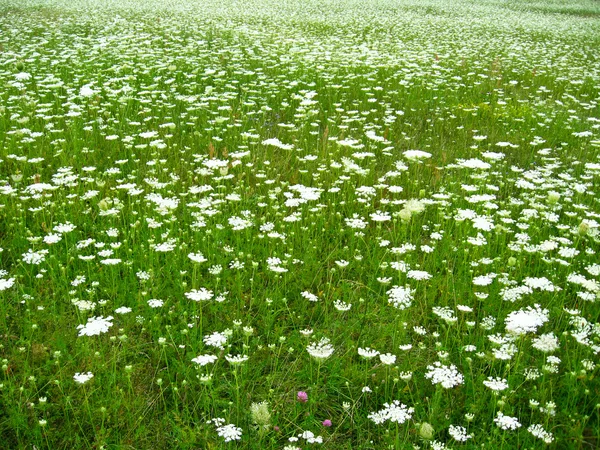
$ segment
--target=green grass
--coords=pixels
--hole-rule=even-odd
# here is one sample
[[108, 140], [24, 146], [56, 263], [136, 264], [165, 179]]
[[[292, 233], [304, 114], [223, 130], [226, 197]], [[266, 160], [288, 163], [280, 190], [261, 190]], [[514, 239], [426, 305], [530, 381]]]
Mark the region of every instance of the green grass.
[[[597, 45], [600, 34], [597, 3], [583, 0], [573, 3], [437, 1], [313, 2], [257, 0], [249, 2], [89, 2], [0, 0], [0, 447], [10, 449], [287, 449], [319, 447], [329, 449], [524, 448], [589, 449], [598, 447], [600, 436], [598, 365], [600, 338], [599, 221], [600, 125]], [[436, 363], [454, 371], [454, 387], [434, 384]], [[396, 401], [411, 409], [406, 420], [377, 414]], [[331, 345], [320, 359], [306, 350], [325, 337]], [[499, 412], [520, 424], [513, 430], [498, 427]], [[498, 393], [485, 385], [492, 377], [509, 386]], [[230, 443], [223, 436], [228, 424], [241, 430]], [[251, 413], [252, 405], [267, 401], [267, 412]], [[360, 357], [358, 348], [380, 352], [371, 359]], [[205, 365], [191, 361], [201, 355], [215, 360]], [[90, 372], [94, 376], [82, 384], [73, 377]], [[556, 344], [542, 352], [541, 336]], [[221, 348], [209, 344], [210, 336], [222, 338]], [[415, 161], [410, 151], [419, 149], [424, 159]], [[82, 328], [96, 317], [98, 329]], [[189, 254], [202, 254], [204, 261], [195, 263]], [[401, 286], [408, 297], [393, 299]], [[193, 301], [203, 291], [210, 300]], [[464, 427], [465, 443], [454, 427]]]

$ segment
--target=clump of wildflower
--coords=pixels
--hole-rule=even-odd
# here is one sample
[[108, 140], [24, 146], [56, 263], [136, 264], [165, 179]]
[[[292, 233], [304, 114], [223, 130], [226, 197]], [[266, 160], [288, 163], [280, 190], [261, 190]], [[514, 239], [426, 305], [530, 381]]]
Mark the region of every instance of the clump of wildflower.
[[501, 391], [502, 391], [508, 388], [508, 384], [507, 380], [499, 378], [499, 377], [494, 378], [492, 377], [488, 377], [487, 380], [483, 381], [483, 384], [487, 387], [496, 392]]
[[197, 357], [192, 359], [191, 361], [201, 366], [205, 366], [205, 365], [213, 363], [218, 359], [217, 356], [210, 354], [206, 354], [204, 355], [200, 355]]
[[497, 416], [494, 420], [497, 426], [504, 430], [515, 430], [521, 427], [521, 423], [519, 422], [517, 418], [509, 416], [504, 415], [501, 411], [497, 411]]
[[387, 354], [379, 354], [380, 360], [383, 364], [387, 365], [391, 365], [395, 363], [396, 361], [396, 355], [394, 355], [390, 353], [385, 353]]
[[235, 366], [240, 365], [248, 360], [250, 358], [246, 355], [239, 355], [241, 354], [235, 355], [231, 355], [229, 354], [225, 356], [225, 359], [231, 364]]
[[364, 348], [358, 348], [358, 354], [363, 358], [367, 359], [371, 359], [379, 355], [379, 352], [368, 347]]
[[554, 438], [552, 433], [546, 431], [541, 424], [531, 424], [527, 429], [533, 436], [538, 438], [544, 441], [544, 443], [549, 444], [553, 442]]
[[95, 376], [90, 372], [86, 372], [88, 373], [76, 373], [73, 377], [75, 381], [79, 384], [84, 384], [92, 378]]
[[297, 394], [297, 400], [302, 403], [306, 403], [308, 400], [308, 395], [307, 393], [303, 391], [299, 391]]
[[318, 342], [310, 344], [307, 348], [308, 353], [313, 357], [318, 360], [324, 360], [328, 358], [332, 355], [334, 351], [334, 347], [330, 344], [330, 340], [324, 337]]
[[185, 293], [185, 296], [189, 299], [195, 301], [208, 301], [212, 299], [214, 295], [213, 292], [204, 288], [197, 289], [199, 290], [193, 289], [192, 291]]
[[472, 435], [467, 433], [467, 429], [464, 427], [460, 426], [450, 425], [448, 431], [450, 435], [455, 440], [459, 442], [465, 442], [469, 439], [472, 438]]
[[216, 429], [217, 433], [220, 437], [223, 437], [225, 442], [228, 442], [237, 440], [241, 440], [242, 432], [241, 428], [237, 427], [233, 424], [226, 424], [228, 425], [221, 426]]
[[532, 346], [534, 348], [545, 353], [551, 353], [555, 351], [560, 348], [559, 340], [551, 331], [550, 333], [543, 334], [537, 338], [533, 339]]
[[109, 328], [113, 325], [112, 323], [113, 317], [111, 316], [105, 318], [100, 316], [96, 317], [89, 318], [86, 324], [79, 325], [77, 328], [79, 331], [79, 336], [90, 336], [99, 335], [107, 332]]
[[317, 436], [312, 432], [307, 430], [300, 434], [298, 434], [298, 438], [304, 439], [310, 444], [316, 443], [319, 444], [323, 443], [323, 439], [322, 436]]
[[510, 312], [505, 321], [507, 331], [512, 334], [519, 335], [525, 334], [530, 332], [533, 333], [540, 327], [549, 320], [548, 318], [549, 310], [541, 308], [539, 304], [535, 304], [533, 309], [530, 305], [527, 309]]
[[14, 285], [15, 279], [16, 278], [10, 278], [8, 279], [0, 279], [0, 291], [2, 291], [6, 290], [10, 288]]
[[391, 404], [385, 403], [384, 408], [379, 411], [371, 413], [367, 416], [376, 424], [382, 424], [388, 421], [401, 424], [410, 419], [414, 412], [414, 408], [401, 404], [398, 400], [394, 400]]
[[408, 287], [395, 286], [387, 291], [388, 297], [388, 302], [398, 309], [403, 310], [411, 306], [414, 292], [414, 290], [412, 290]]
[[458, 372], [456, 366], [452, 365], [448, 366], [442, 365], [438, 360], [432, 365], [427, 366], [428, 371], [425, 375], [425, 377], [431, 380], [433, 384], [438, 384], [447, 389], [463, 384], [464, 379], [463, 375]]

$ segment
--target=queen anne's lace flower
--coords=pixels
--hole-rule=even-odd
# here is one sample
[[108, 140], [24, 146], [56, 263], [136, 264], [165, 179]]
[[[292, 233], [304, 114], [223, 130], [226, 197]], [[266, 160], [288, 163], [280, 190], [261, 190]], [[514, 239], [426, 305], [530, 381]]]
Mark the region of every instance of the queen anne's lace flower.
[[201, 288], [197, 290], [193, 289], [192, 291], [185, 293], [185, 296], [189, 299], [195, 301], [207, 301], [212, 299], [214, 295], [212, 291], [208, 290], [205, 288]]
[[524, 310], [513, 311], [508, 316], [505, 321], [507, 331], [517, 335], [536, 332], [538, 328], [548, 321], [548, 317], [549, 311], [546, 309], [541, 309], [540, 305], [536, 304], [535, 303], [534, 308], [528, 307]]
[[497, 416], [494, 420], [497, 426], [504, 430], [515, 430], [521, 427], [521, 423], [517, 419], [517, 418], [504, 415], [501, 411], [498, 411]]
[[332, 355], [334, 351], [334, 347], [330, 344], [330, 340], [327, 338], [322, 338], [319, 342], [310, 344], [307, 348], [308, 353], [313, 357], [318, 360], [322, 360], [326, 359]]
[[202, 366], [212, 363], [213, 363], [218, 359], [217, 356], [209, 354], [204, 354], [206, 355], [200, 355], [197, 357], [192, 359], [191, 361]]
[[508, 388], [508, 384], [507, 380], [499, 378], [500, 377], [493, 378], [495, 377], [488, 377], [487, 380], [483, 381], [483, 384], [487, 387], [494, 391], [502, 391]]
[[83, 384], [90, 380], [90, 379], [94, 377], [94, 375], [90, 372], [86, 372], [88, 373], [75, 373], [74, 377], [73, 377], [76, 382], [80, 384]]
[[553, 443], [554, 438], [552, 433], [545, 431], [541, 424], [531, 424], [527, 429], [532, 435], [538, 438], [543, 440], [547, 444]]
[[550, 353], [555, 351], [560, 348], [559, 339], [554, 335], [555, 334], [551, 332], [542, 335], [532, 340], [532, 347], [536, 349], [545, 353]]
[[241, 440], [242, 432], [241, 428], [237, 427], [233, 424], [229, 424], [217, 428], [216, 430], [218, 435], [221, 437], [223, 437], [225, 442], [228, 442], [237, 440]]
[[395, 423], [401, 424], [411, 418], [414, 411], [414, 408], [401, 404], [398, 400], [394, 400], [391, 404], [385, 403], [383, 409], [379, 411], [371, 413], [367, 416], [375, 423], [380, 424], [384, 423], [388, 420]]
[[388, 297], [388, 302], [398, 309], [402, 310], [407, 308], [412, 305], [413, 293], [415, 292], [408, 287], [395, 286], [387, 291]]
[[426, 368], [430, 371], [425, 374], [425, 377], [431, 380], [433, 384], [438, 384], [447, 389], [463, 384], [464, 380], [463, 375], [458, 372], [456, 366], [452, 365], [449, 366], [443, 365], [437, 360], [433, 365], [430, 365]]
[[472, 438], [472, 435], [467, 433], [467, 429], [464, 427], [460, 426], [450, 425], [448, 431], [450, 435], [455, 440], [461, 442], [465, 442], [469, 439]]
[[8, 279], [0, 279], [0, 291], [2, 291], [6, 290], [10, 288], [14, 285], [15, 279], [16, 278], [10, 278]]
[[79, 336], [90, 336], [99, 335], [107, 332], [109, 328], [113, 325], [112, 323], [113, 317], [111, 316], [105, 318], [100, 316], [96, 317], [89, 318], [85, 325], [80, 325], [76, 328], [79, 330]]

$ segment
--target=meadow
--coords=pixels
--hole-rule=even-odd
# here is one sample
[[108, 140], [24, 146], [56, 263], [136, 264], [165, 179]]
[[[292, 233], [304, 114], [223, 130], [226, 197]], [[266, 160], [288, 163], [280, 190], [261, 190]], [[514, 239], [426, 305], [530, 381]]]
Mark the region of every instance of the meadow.
[[0, 448], [5, 449], [468, 449], [595, 449], [600, 447], [600, 5], [599, 1], [467, 0], [225, 0], [218, 2], [183, 0], [0, 0]]

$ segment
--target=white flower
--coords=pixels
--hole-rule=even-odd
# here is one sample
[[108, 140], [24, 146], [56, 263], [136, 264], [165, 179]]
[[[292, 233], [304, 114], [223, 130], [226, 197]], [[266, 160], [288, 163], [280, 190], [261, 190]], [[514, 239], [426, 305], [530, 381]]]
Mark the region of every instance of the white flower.
[[95, 91], [89, 86], [91, 85], [85, 85], [80, 88], [80, 89], [79, 95], [82, 97], [90, 97], [94, 95], [95, 93]]
[[338, 300], [337, 299], [334, 303], [334, 306], [336, 310], [343, 312], [348, 311], [350, 310], [352, 306], [350, 303], [346, 303], [342, 301]]
[[120, 263], [121, 263], [122, 260], [117, 258], [112, 258], [108, 259], [105, 259], [100, 261], [102, 264], [107, 265], [116, 265]]
[[158, 308], [163, 306], [164, 302], [163, 300], [157, 299], [151, 299], [146, 303], [152, 308]]
[[376, 222], [381, 222], [390, 221], [392, 217], [389, 213], [378, 211], [377, 212], [370, 214], [371, 219]]
[[45, 257], [48, 252], [46, 249], [35, 252], [29, 249], [27, 253], [22, 254], [23, 262], [33, 265], [38, 265], [45, 260]]
[[307, 443], [313, 444], [311, 443], [317, 443], [319, 444], [323, 442], [323, 440], [322, 436], [315, 436], [313, 432], [309, 431], [305, 431], [297, 436], [300, 438], [306, 439]]
[[404, 152], [403, 151], [403, 155], [407, 160], [417, 161], [426, 159], [431, 158], [432, 154], [430, 153], [419, 150], [408, 150]]
[[369, 347], [365, 347], [367, 348], [358, 348], [358, 355], [366, 359], [371, 359], [380, 354], [377, 350], [370, 349]]
[[521, 423], [515, 417], [505, 416], [501, 411], [497, 411], [497, 416], [494, 420], [498, 427], [504, 430], [515, 430], [521, 427]]
[[100, 316], [89, 318], [85, 325], [80, 325], [76, 328], [81, 331], [79, 331], [79, 336], [90, 336], [99, 335], [107, 332], [109, 328], [113, 325], [111, 321], [113, 320], [112, 315], [106, 318]]
[[431, 380], [433, 384], [440, 384], [447, 389], [463, 384], [464, 379], [463, 375], [458, 372], [457, 368], [453, 365], [448, 366], [442, 365], [438, 360], [432, 365], [427, 366], [428, 371], [425, 375], [425, 377]]
[[95, 376], [90, 372], [86, 372], [88, 373], [76, 373], [73, 378], [77, 383], [82, 384], [86, 383], [88, 381]]
[[448, 431], [451, 436], [457, 441], [461, 442], [465, 442], [469, 439], [472, 438], [472, 435], [468, 434], [466, 428], [461, 426], [450, 425]]
[[307, 291], [303, 291], [301, 294], [301, 296], [312, 302], [318, 302], [319, 300], [317, 296]]
[[285, 150], [291, 150], [295, 147], [291, 144], [286, 144], [282, 143], [279, 139], [275, 138], [270, 138], [272, 139], [267, 139], [263, 141], [262, 142], [263, 145], [270, 145]]
[[414, 291], [407, 287], [394, 286], [391, 289], [387, 291], [388, 297], [388, 303], [391, 303], [395, 307], [402, 310], [407, 308], [411, 305]]
[[59, 242], [62, 238], [63, 237], [59, 234], [55, 233], [51, 233], [47, 235], [46, 235], [43, 240], [44, 242], [45, 243], [49, 245]]
[[533, 338], [532, 347], [545, 353], [550, 353], [556, 350], [560, 347], [558, 338], [554, 335], [555, 334], [551, 332], [542, 335], [534, 339]]
[[407, 274], [407, 278], [418, 280], [428, 280], [432, 278], [432, 275], [425, 271], [415, 270], [409, 270]]
[[2, 291], [6, 290], [10, 288], [14, 285], [15, 279], [16, 278], [10, 278], [8, 279], [0, 279], [0, 291]]
[[473, 284], [477, 286], [486, 286], [491, 284], [496, 276], [496, 274], [492, 273], [489, 274], [480, 276], [474, 278], [473, 280]]
[[115, 310], [115, 313], [120, 314], [126, 314], [131, 312], [132, 310], [131, 308], [123, 306], [124, 307], [120, 307]]
[[394, 400], [391, 404], [385, 403], [383, 409], [379, 411], [371, 413], [367, 416], [376, 424], [380, 424], [384, 423], [388, 420], [395, 423], [401, 424], [411, 418], [414, 412], [414, 408], [401, 404], [398, 400]]
[[354, 214], [352, 218], [345, 218], [345, 222], [347, 226], [353, 229], [363, 229], [367, 227], [367, 222], [365, 222], [364, 218], [360, 217], [356, 214]]
[[240, 440], [242, 435], [242, 428], [237, 427], [233, 424], [229, 424], [217, 428], [216, 430], [219, 436], [224, 438], [225, 442], [235, 441], [236, 440]]
[[390, 353], [385, 353], [387, 354], [379, 354], [380, 361], [384, 364], [387, 365], [391, 365], [395, 363], [396, 361], [396, 355], [394, 355]]
[[322, 360], [326, 359], [332, 355], [334, 351], [334, 347], [330, 343], [329, 338], [323, 338], [317, 343], [313, 343], [308, 346], [307, 350], [310, 355], [318, 360]]
[[518, 335], [536, 332], [538, 328], [548, 321], [548, 317], [549, 311], [546, 309], [541, 309], [539, 304], [535, 304], [533, 308], [529, 306], [526, 310], [520, 310], [511, 312], [505, 320], [506, 328], [508, 332]]
[[224, 333], [215, 332], [214, 333], [210, 335], [204, 336], [203, 341], [206, 345], [218, 348], [222, 350], [224, 345], [227, 341], [227, 337]]
[[494, 391], [502, 391], [508, 388], [508, 384], [507, 380], [497, 377], [495, 378], [490, 376], [486, 379], [488, 380], [483, 381], [483, 384], [489, 388]]
[[208, 290], [205, 288], [200, 288], [199, 290], [193, 289], [192, 291], [185, 293], [185, 296], [189, 299], [195, 301], [207, 301], [212, 299], [214, 294], [213, 295], [213, 291]]
[[552, 433], [545, 431], [541, 424], [531, 424], [527, 429], [532, 435], [538, 438], [543, 440], [546, 444], [550, 444], [554, 439]]
[[239, 355], [241, 354], [235, 355], [231, 355], [229, 354], [225, 356], [225, 358], [230, 364], [235, 365], [239, 365], [247, 361], [250, 358], [246, 355]]
[[200, 355], [195, 358], [194, 357], [191, 361], [201, 366], [205, 366], [205, 365], [213, 363], [218, 359], [217, 356], [210, 354], [203, 354], [205, 355]]
[[458, 165], [465, 168], [476, 169], [487, 169], [492, 168], [490, 164], [475, 158], [472, 158], [472, 159], [461, 161]]
[[30, 74], [26, 72], [19, 72], [14, 75], [16, 80], [21, 81], [23, 81], [31, 79], [31, 74]]
[[454, 311], [449, 307], [435, 306], [432, 308], [432, 312], [444, 320], [448, 323], [453, 323], [457, 321], [457, 316], [456, 318]]
[[203, 253], [189, 253], [188, 256], [193, 262], [200, 263], [205, 262], [208, 260], [201, 254]]
[[528, 277], [523, 280], [523, 282], [525, 285], [533, 289], [538, 289], [544, 291], [552, 292], [561, 290], [562, 289], [556, 286], [549, 280], [545, 277]]

